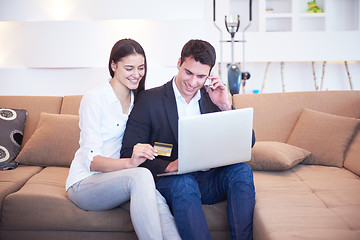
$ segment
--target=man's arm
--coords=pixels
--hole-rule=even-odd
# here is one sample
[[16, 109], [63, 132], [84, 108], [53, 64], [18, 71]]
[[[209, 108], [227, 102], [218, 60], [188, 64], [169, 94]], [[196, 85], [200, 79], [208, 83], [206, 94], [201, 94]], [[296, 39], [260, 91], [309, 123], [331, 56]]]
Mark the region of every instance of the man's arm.
[[[207, 89], [208, 94], [212, 102], [222, 111], [230, 110], [234, 110], [235, 109], [231, 104], [231, 96], [227, 90], [226, 86], [221, 82], [220, 78], [219, 78], [215, 76], [210, 76], [209, 78], [211, 81], [211, 83]], [[252, 132], [252, 148], [254, 145], [256, 140], [255, 137], [255, 133], [253, 129]]]
[[[136, 99], [136, 103], [134, 107], [129, 116], [127, 123], [126, 128], [123, 139], [122, 148], [120, 153], [122, 158], [129, 158], [132, 156], [133, 148], [137, 143], [145, 143], [152, 144], [151, 139], [152, 126], [151, 125], [150, 106], [149, 102], [152, 102], [144, 91], [139, 93]], [[161, 173], [165, 171], [166, 168], [170, 162], [157, 158], [153, 160], [148, 160], [139, 166], [147, 168], [152, 172], [155, 178], [157, 173]]]

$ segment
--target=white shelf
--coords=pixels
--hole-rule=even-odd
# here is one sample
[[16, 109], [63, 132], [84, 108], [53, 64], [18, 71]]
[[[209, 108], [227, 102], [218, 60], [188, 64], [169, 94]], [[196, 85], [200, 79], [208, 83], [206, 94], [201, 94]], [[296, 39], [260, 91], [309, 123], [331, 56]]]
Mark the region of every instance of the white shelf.
[[290, 13], [268, 13], [264, 16], [267, 18], [291, 18], [292, 16], [292, 14]]
[[[308, 0], [259, 0], [257, 5], [259, 9], [254, 9], [254, 11], [258, 11], [258, 32], [270, 32], [277, 31], [282, 32], [325, 31], [360, 31], [359, 6], [359, 0], [317, 0], [317, 4], [323, 12], [319, 13], [307, 13], [308, 6], [307, 5]], [[236, 0], [239, 1], [247, 1], [245, 0]], [[271, 11], [266, 10], [271, 8]]]
[[300, 13], [299, 16], [301, 18], [322, 18], [326, 17], [327, 14], [325, 13]]
[[[308, 13], [307, 0], [253, 0], [253, 22], [246, 35], [247, 44], [246, 42], [247, 61], [259, 62], [264, 61], [341, 61], [345, 60], [354, 61], [360, 61], [360, 45], [357, 43], [360, 38], [360, 0], [317, 0], [318, 5], [322, 11], [321, 13]], [[249, 0], [230, 0], [229, 8], [235, 13], [239, 13], [242, 11], [247, 11]], [[237, 52], [241, 55], [242, 50], [239, 43]], [[246, 15], [240, 13], [240, 17], [246, 20]], [[272, 11], [267, 11], [270, 7]]]

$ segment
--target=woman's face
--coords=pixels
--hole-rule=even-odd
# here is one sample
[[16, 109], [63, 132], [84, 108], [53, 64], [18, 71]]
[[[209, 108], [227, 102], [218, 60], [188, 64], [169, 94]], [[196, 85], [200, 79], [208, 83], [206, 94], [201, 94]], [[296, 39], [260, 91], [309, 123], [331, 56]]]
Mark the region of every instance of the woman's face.
[[113, 62], [111, 65], [112, 69], [114, 72], [114, 78], [112, 78], [128, 88], [129, 89], [133, 90], [137, 89], [140, 81], [144, 75], [145, 73], [145, 60], [143, 56], [143, 55], [136, 53], [129, 55], [121, 59], [116, 63]]

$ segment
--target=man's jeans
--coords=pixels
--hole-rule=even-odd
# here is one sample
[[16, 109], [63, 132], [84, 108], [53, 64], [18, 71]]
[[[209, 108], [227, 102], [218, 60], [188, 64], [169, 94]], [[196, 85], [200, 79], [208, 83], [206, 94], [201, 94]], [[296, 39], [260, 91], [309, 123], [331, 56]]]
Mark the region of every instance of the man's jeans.
[[255, 202], [255, 193], [252, 170], [245, 162], [233, 165], [212, 169], [208, 171], [201, 171], [187, 174], [172, 176], [161, 177], [156, 184], [157, 188], [166, 199], [172, 209], [178, 229], [182, 239], [190, 240], [211, 239], [209, 231], [204, 214], [202, 210], [202, 204], [214, 204], [222, 201], [227, 200], [227, 212], [229, 227], [230, 225], [232, 239], [252, 239], [252, 230], [253, 214]]

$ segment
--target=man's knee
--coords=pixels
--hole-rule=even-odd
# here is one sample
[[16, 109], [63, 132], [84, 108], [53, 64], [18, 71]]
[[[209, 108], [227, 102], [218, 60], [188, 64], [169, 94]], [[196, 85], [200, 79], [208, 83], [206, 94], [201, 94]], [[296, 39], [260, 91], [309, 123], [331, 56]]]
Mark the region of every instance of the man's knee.
[[232, 165], [231, 165], [225, 168], [226, 173], [230, 178], [230, 182], [233, 180], [247, 183], [253, 185], [253, 173], [249, 165], [245, 163], [240, 163]]
[[172, 191], [176, 192], [181, 191], [198, 191], [198, 184], [195, 179], [191, 174], [185, 174], [181, 175], [175, 176], [171, 186]]
[[185, 174], [181, 175], [168, 177], [172, 179], [167, 179], [169, 182], [169, 188], [170, 198], [173, 199], [185, 199], [196, 198], [200, 199], [200, 192], [198, 184], [194, 177], [190, 174]]

